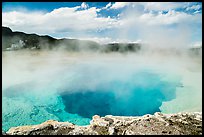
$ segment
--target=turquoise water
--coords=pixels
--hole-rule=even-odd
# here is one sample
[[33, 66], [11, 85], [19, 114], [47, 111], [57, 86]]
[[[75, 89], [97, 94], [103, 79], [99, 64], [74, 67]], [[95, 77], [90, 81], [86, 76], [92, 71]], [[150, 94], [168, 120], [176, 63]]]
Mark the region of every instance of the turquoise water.
[[59, 77], [51, 78], [46, 76], [42, 79], [37, 79], [8, 87], [3, 90], [2, 111], [3, 117], [2, 122], [3, 130], [6, 131], [11, 127], [23, 125], [29, 125], [38, 124], [50, 119], [61, 121], [68, 121], [78, 125], [88, 125], [92, 116], [96, 114], [101, 116], [110, 115], [133, 116], [138, 116], [146, 114], [152, 114], [161, 110], [159, 108], [164, 101], [169, 101], [177, 97], [175, 93], [176, 88], [179, 84], [179, 81], [171, 82], [161, 80], [163, 76], [151, 71], [131, 71], [131, 73], [123, 73], [127, 71], [120, 71], [120, 75], [117, 70], [117, 72], [107, 68], [101, 68], [99, 72], [99, 67], [89, 67], [86, 65], [78, 68], [79, 69], [67, 70], [65, 68], [55, 74]]

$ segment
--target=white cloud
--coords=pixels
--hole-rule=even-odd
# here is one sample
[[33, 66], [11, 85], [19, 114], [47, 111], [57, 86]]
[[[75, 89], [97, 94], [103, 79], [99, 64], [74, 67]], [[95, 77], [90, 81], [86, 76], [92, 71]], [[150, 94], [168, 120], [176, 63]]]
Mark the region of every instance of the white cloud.
[[192, 5], [191, 7], [187, 7], [186, 9], [187, 11], [192, 10], [199, 10], [201, 7], [201, 5]]
[[155, 14], [151, 14], [151, 13], [144, 14], [140, 17], [141, 21], [150, 25], [168, 25], [176, 23], [184, 23], [186, 20], [186, 23], [190, 22], [192, 19], [193, 21], [199, 16], [195, 16], [182, 12], [177, 12], [173, 10], [169, 10], [171, 11], [167, 11], [169, 12], [165, 14], [160, 13], [156, 15]]
[[146, 11], [147, 10], [152, 10], [161, 11], [165, 11], [172, 10], [178, 8], [185, 8], [188, 4], [189, 3], [179, 2], [145, 2], [140, 4], [144, 5]]
[[184, 12], [179, 12], [174, 10], [170, 10], [165, 14], [161, 12], [155, 13], [149, 12], [137, 15], [133, 13], [128, 13], [125, 15], [122, 16], [126, 18], [122, 18], [119, 24], [128, 26], [132, 24], [133, 25], [139, 24], [148, 25], [156, 26], [163, 25], [171, 25], [176, 23], [180, 24], [185, 23], [183, 24], [196, 23], [201, 23], [202, 19], [202, 14], [193, 14], [195, 15], [188, 14]]
[[25, 13], [20, 11], [4, 12], [2, 14], [2, 22], [3, 26], [7, 26], [10, 27], [15, 30], [19, 30], [31, 33], [33, 32], [38, 33], [54, 33], [60, 31], [94, 31], [106, 29], [111, 28], [117, 25], [117, 20], [111, 18], [101, 17], [97, 17], [97, 12], [101, 9], [98, 9], [94, 7], [88, 9], [80, 10], [76, 10], [81, 7], [79, 6], [72, 8], [65, 7], [57, 9], [54, 10], [48, 13], [34, 12], [27, 12]]
[[172, 10], [178, 8], [184, 8], [188, 6], [190, 4], [186, 2], [114, 2], [116, 3], [112, 4], [111, 9], [119, 9], [127, 6], [131, 6], [133, 8], [137, 6], [143, 6], [144, 10], [150, 10], [161, 11], [165, 11]]
[[81, 8], [86, 9], [89, 7], [87, 3], [86, 5], [86, 2], [84, 2], [81, 4]]

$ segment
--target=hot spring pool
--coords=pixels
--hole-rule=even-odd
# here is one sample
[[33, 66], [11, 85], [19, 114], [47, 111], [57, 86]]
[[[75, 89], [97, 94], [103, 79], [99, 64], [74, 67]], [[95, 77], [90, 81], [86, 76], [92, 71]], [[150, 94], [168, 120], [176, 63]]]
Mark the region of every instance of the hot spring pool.
[[[85, 72], [79, 73], [67, 76], [63, 74], [64, 79], [63, 84], [64, 85], [59, 84], [61, 80], [57, 79], [56, 81], [50, 81], [46, 83], [46, 87], [40, 85], [45, 85], [45, 81], [31, 82], [15, 85], [7, 88], [3, 98], [3, 124], [4, 130], [8, 130], [10, 127], [29, 124], [38, 124], [47, 120], [52, 119], [62, 121], [68, 121], [80, 125], [88, 125], [93, 115], [97, 114], [101, 116], [109, 115], [132, 116], [138, 116], [146, 114], [152, 114], [160, 111], [159, 107], [161, 106], [163, 101], [168, 101], [174, 99], [176, 88], [179, 84], [179, 81], [175, 82], [170, 82], [162, 81], [158, 74], [147, 72], [138, 72], [125, 77], [125, 80], [117, 78], [118, 79], [109, 79], [108, 82], [100, 80], [106, 77], [105, 75], [109, 75], [111, 74], [106, 72], [97, 73], [96, 68], [91, 67]], [[67, 78], [67, 85], [64, 84]], [[85, 84], [81, 81], [85, 79]], [[68, 79], [72, 79], [71, 83]]]
[[14, 126], [38, 124], [50, 119], [61, 121], [68, 121], [78, 125], [88, 125], [93, 115], [97, 114], [101, 116], [109, 115], [126, 116], [140, 116], [146, 114], [152, 114], [156, 112], [160, 112], [163, 103], [171, 101], [178, 97], [176, 90], [183, 87], [183, 84], [179, 75], [174, 76], [170, 79], [166, 80], [166, 74], [161, 72], [156, 69], [150, 69], [149, 67], [131, 65], [127, 66], [118, 63], [96, 62], [85, 61], [69, 65], [62, 65], [53, 68], [49, 66], [51, 69], [38, 68], [40, 71], [29, 70], [30, 73], [24, 74], [22, 81], [17, 80], [11, 84], [6, 85], [3, 87], [2, 108], [2, 122], [3, 130], [5, 131]]

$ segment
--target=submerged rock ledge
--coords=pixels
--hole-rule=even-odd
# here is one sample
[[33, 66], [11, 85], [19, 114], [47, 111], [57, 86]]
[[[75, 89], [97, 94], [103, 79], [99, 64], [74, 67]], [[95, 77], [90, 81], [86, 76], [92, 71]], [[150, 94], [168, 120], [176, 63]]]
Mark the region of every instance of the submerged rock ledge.
[[202, 112], [185, 112], [174, 114], [163, 114], [157, 111], [153, 116], [148, 114], [143, 116], [137, 117], [116, 116], [108, 115], [104, 117], [101, 117], [97, 115], [93, 116], [93, 118], [90, 122], [90, 125], [84, 126], [80, 126], [67, 122], [60, 122], [53, 120], [49, 120], [41, 124], [37, 125], [24, 126], [14, 127], [10, 128], [6, 134], [11, 135], [162, 135], [169, 134], [174, 135], [172, 134], [181, 135], [202, 135]]

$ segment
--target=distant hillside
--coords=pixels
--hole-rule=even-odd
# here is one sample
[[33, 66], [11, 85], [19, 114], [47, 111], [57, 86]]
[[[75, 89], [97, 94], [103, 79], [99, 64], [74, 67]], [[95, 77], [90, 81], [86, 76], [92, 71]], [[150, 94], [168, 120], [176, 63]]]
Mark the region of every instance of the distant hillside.
[[114, 43], [102, 45], [96, 42], [87, 40], [67, 39], [56, 39], [49, 36], [48, 35], [42, 36], [35, 34], [27, 34], [23, 32], [13, 32], [10, 28], [6, 27], [2, 27], [2, 49], [3, 51], [8, 50], [19, 50], [23, 49], [34, 50], [44, 50], [59, 49], [71, 51], [91, 51], [110, 52], [128, 52], [126, 51], [134, 52], [139, 50], [141, 46], [140, 44], [134, 43]]
[[78, 51], [80, 47], [84, 47], [93, 49], [97, 49], [99, 46], [99, 44], [95, 42], [91, 41], [84, 40], [68, 39], [56, 39], [46, 35], [44, 36], [40, 36], [36, 34], [27, 34], [23, 32], [13, 32], [10, 28], [4, 27], [2, 27], [2, 49], [5, 50], [10, 50], [29, 49], [51, 49], [64, 48], [68, 50]]

